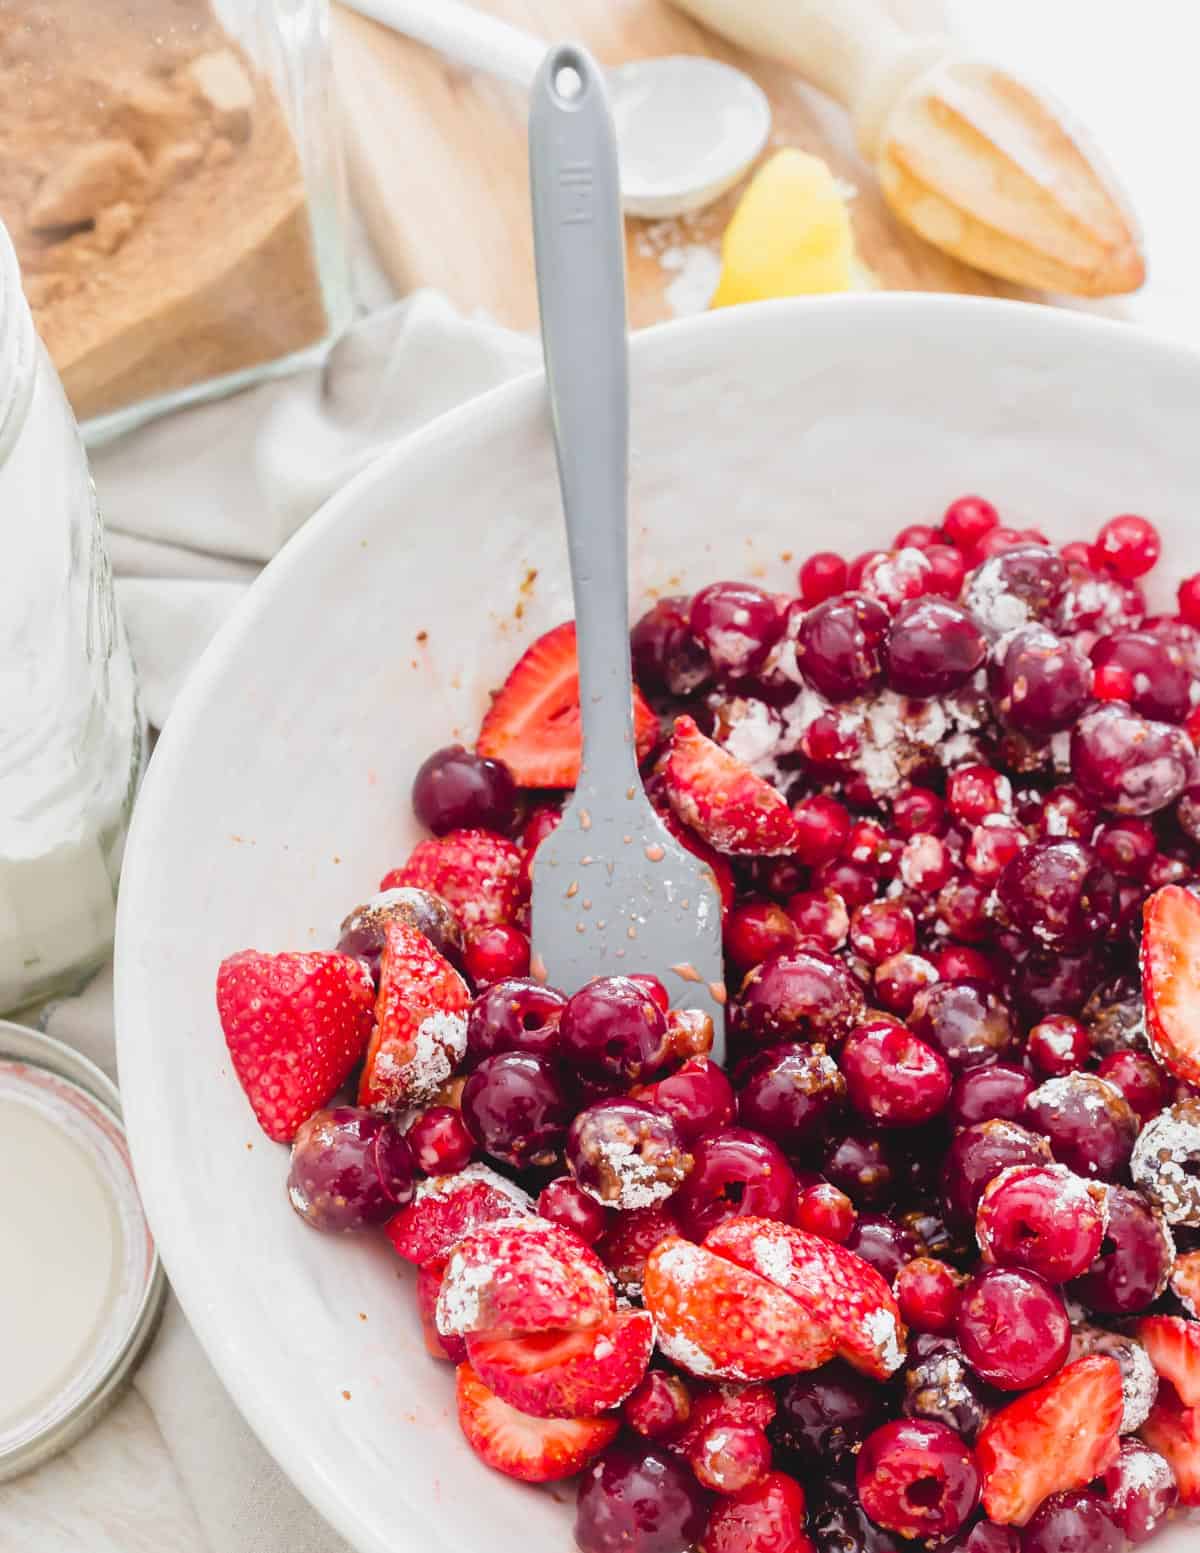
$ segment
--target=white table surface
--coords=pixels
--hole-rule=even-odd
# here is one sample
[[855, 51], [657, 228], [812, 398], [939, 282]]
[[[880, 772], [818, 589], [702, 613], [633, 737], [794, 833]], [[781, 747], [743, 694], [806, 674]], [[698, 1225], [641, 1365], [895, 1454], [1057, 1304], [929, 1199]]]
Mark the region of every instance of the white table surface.
[[[1137, 298], [1103, 308], [1200, 347], [1200, 311], [1196, 158], [1200, 148], [1200, 92], [1196, 82], [1200, 13], [1186, 0], [944, 0], [952, 30], [981, 52], [1016, 66], [1052, 86], [1092, 130], [1130, 192], [1144, 224], [1150, 268], [1149, 284]], [[0, 1553], [223, 1553], [207, 1545], [147, 1407], [129, 1392], [95, 1431], [66, 1454], [35, 1473], [0, 1488]]]

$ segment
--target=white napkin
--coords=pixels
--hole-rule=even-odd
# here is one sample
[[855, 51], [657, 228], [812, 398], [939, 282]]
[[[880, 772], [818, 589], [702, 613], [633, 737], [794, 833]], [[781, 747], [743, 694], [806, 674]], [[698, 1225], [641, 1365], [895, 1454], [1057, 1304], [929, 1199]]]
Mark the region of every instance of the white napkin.
[[[540, 363], [536, 342], [486, 323], [466, 321], [435, 293], [421, 293], [362, 319], [339, 343], [322, 370], [285, 378], [152, 424], [92, 454], [93, 471], [107, 522], [120, 602], [138, 665], [148, 716], [159, 727], [191, 666], [259, 569], [329, 495], [387, 447], [444, 410]], [[129, 1553], [349, 1553], [345, 1545], [303, 1499], [256, 1441], [228, 1397], [172, 1298], [157, 1340], [134, 1383], [148, 1410], [122, 1407], [98, 1428], [134, 1434], [133, 1450], [97, 1452], [95, 1440], [22, 1482], [21, 1494], [0, 1504], [0, 1549], [116, 1548]], [[110, 972], [104, 972], [79, 997], [52, 1006], [43, 1021], [52, 1034], [71, 1043], [115, 1077]], [[126, 1473], [144, 1474], [166, 1446], [182, 1496], [173, 1515], [161, 1492], [139, 1520], [139, 1496], [126, 1490], [114, 1460], [127, 1459]], [[87, 1517], [76, 1526], [64, 1520], [63, 1491], [66, 1483]]]
[[537, 342], [485, 322], [466, 321], [439, 295], [426, 291], [373, 313], [349, 329], [322, 370], [274, 380], [244, 393], [159, 420], [93, 453], [92, 465], [108, 530], [120, 602], [137, 660], [148, 716], [159, 727], [187, 671], [256, 572], [323, 501], [388, 446], [440, 413], [539, 363]]

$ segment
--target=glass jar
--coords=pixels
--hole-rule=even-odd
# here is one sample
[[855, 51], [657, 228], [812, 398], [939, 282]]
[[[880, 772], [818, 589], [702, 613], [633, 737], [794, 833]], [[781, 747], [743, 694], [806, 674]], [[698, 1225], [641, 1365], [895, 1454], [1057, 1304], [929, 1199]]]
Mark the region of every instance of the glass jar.
[[10, 238], [0, 224], [0, 535], [5, 563], [0, 568], [0, 1011], [9, 1011], [76, 985], [105, 958], [112, 943], [117, 874], [131, 805], [143, 758], [145, 736], [128, 644], [119, 618], [95, 495], [75, 421], [49, 358], [37, 338]]
[[182, 403], [221, 394], [318, 358], [350, 318], [351, 297], [344, 237], [344, 189], [330, 61], [328, 0], [3, 0], [0, 4], [0, 220], [9, 226], [37, 327], [90, 443]]

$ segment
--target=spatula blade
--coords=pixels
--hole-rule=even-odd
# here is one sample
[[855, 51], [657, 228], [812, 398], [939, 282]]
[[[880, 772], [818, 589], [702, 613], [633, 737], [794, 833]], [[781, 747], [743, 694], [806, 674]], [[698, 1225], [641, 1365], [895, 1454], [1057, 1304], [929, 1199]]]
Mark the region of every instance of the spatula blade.
[[586, 793], [576, 794], [559, 825], [537, 848], [533, 870], [532, 929], [535, 973], [569, 994], [595, 977], [645, 972], [656, 975], [667, 987], [673, 1006], [701, 1007], [714, 1018], [714, 1060], [723, 1061], [725, 988], [722, 955], [720, 892], [711, 868], [684, 848], [666, 829], [640, 789], [626, 789], [626, 807], [608, 815], [589, 809]]

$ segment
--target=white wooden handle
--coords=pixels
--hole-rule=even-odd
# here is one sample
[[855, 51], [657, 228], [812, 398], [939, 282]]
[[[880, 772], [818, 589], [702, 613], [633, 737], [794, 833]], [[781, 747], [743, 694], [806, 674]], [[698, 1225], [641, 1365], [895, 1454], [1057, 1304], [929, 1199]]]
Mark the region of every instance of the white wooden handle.
[[468, 66], [500, 77], [529, 91], [549, 45], [543, 41], [457, 0], [345, 0], [351, 9], [430, 46]]
[[676, 5], [713, 30], [753, 52], [774, 56], [795, 66], [815, 84], [852, 109], [866, 80], [907, 48], [904, 35], [886, 10], [874, 0], [673, 0]]

